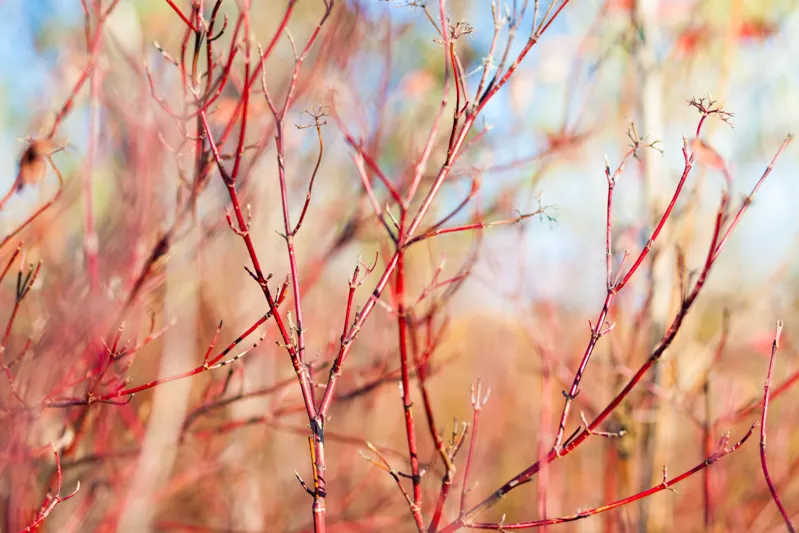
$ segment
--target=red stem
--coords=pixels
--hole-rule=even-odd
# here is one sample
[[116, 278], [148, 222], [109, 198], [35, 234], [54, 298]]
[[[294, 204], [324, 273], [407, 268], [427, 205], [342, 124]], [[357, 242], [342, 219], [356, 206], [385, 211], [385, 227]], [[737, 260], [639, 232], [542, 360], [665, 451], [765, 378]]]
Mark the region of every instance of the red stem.
[[483, 404], [483, 398], [481, 398], [482, 393], [480, 384], [480, 380], [478, 377], [478, 384], [476, 394], [473, 388], [472, 398], [473, 412], [473, 420], [471, 432], [469, 448], [464, 469], [464, 475], [461, 494], [460, 505], [460, 513], [463, 514], [466, 507], [466, 497], [469, 490], [468, 481], [477, 441], [479, 417]]
[[[456, 452], [456, 448], [450, 453], [445, 447], [435, 422], [431, 400], [426, 383], [428, 375], [430, 357], [436, 348], [438, 339], [433, 339], [432, 325], [433, 319], [432, 315], [425, 320], [425, 327], [426, 345], [421, 357], [416, 357], [415, 361], [417, 373], [417, 382], [421, 395], [430, 435], [439, 454], [444, 464], [445, 472], [442, 478], [441, 486], [432, 517], [428, 529], [429, 533], [435, 532], [443, 515], [444, 508], [452, 483], [455, 471], [450, 454]], [[415, 337], [416, 328], [412, 328], [411, 340], [415, 343]], [[455, 448], [455, 442], [451, 445]]]
[[172, 0], [165, 0], [170, 7], [174, 10], [188, 27], [192, 31], [196, 33], [199, 32], [195, 26], [183, 13], [176, 5]]
[[469, 523], [468, 526], [473, 529], [502, 530], [510, 530], [529, 529], [579, 520], [615, 509], [668, 489], [700, 471], [705, 469], [722, 458], [737, 450], [752, 434], [754, 427], [752, 425], [745, 435], [730, 448], [722, 448], [699, 464], [671, 480], [664, 479], [662, 483], [646, 490], [606, 505], [580, 512], [573, 515], [556, 518], [510, 524], [488, 523]]
[[760, 454], [761, 464], [765, 480], [767, 484], [772, 497], [779, 510], [789, 532], [796, 533], [796, 530], [792, 523], [788, 514], [777, 492], [769, 472], [767, 463], [766, 450], [767, 419], [768, 415], [770, 384], [771, 385], [773, 370], [783, 325], [781, 321], [778, 321], [776, 331], [773, 342], [766, 380], [764, 386], [764, 393], [763, 404], [760, 427]]
[[744, 200], [744, 202], [727, 229], [723, 236], [720, 240], [718, 246], [718, 251], [714, 254], [714, 259], [718, 256], [722, 248], [729, 238], [732, 232], [751, 203], [752, 199], [772, 171], [776, 161], [788, 145], [793, 140], [793, 136], [789, 134], [786, 137], [780, 147], [775, 154], [771, 161], [750, 193]]
[[675, 191], [670, 202], [659, 221], [648, 242], [642, 250], [634, 263], [624, 277], [621, 282], [616, 285], [615, 290], [617, 291], [624, 287], [635, 273], [649, 253], [655, 241], [670, 215], [680, 194], [692, 167], [691, 161], [686, 157], [684, 169]]
[[[398, 336], [401, 372], [402, 399], [410, 464], [411, 468], [411, 478], [413, 486], [413, 504], [411, 508], [417, 527], [421, 533], [424, 529], [424, 522], [421, 514], [422, 496], [418, 454], [412, 406], [410, 379], [410, 367], [408, 357], [407, 330], [407, 320], [405, 304], [405, 285], [404, 254], [402, 250], [398, 249], [398, 259], [395, 274], [395, 296], [397, 303]], [[405, 212], [401, 216], [399, 233], [402, 235], [405, 222]]]
[[142, 385], [97, 396], [91, 396], [87, 399], [71, 398], [48, 400], [45, 405], [49, 407], [66, 407], [76, 405], [84, 405], [99, 402], [108, 402], [146, 390], [162, 384], [196, 375], [205, 371], [221, 361], [227, 354], [256, 330], [261, 325], [270, 318], [271, 312], [263, 316], [233, 341], [223, 350], [213, 358], [208, 359], [208, 354], [213, 349], [214, 343], [212, 342], [204, 359], [204, 364], [185, 372], [151, 381]]
[[[262, 53], [257, 65], [253, 68], [249, 79], [245, 79], [245, 83], [241, 90], [242, 94], [250, 91], [253, 85], [258, 79], [266, 60], [271, 54], [278, 40], [285, 30], [294, 10], [297, 0], [289, 0], [285, 13], [269, 44]], [[231, 133], [239, 114], [243, 108], [243, 101], [239, 99], [235, 108], [225, 129], [218, 139], [218, 144], [223, 145]]]

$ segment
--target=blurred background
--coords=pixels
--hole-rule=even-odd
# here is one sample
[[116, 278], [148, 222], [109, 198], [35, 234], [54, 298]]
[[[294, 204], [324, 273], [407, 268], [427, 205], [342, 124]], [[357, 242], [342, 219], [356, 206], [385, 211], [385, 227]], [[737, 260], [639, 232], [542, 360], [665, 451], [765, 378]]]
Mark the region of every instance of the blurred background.
[[[146, 389], [123, 405], [53, 407], [46, 402], [86, 396], [93, 355], [119, 338], [137, 348], [97, 386], [106, 392], [185, 372], [200, 365], [221, 320], [216, 354], [268, 311], [259, 287], [247, 273], [248, 251], [224, 219], [231, 202], [216, 169], [193, 199], [195, 121], [172, 118], [189, 100], [178, 68], [186, 26], [165, 0], [121, 0], [112, 7], [95, 42], [96, 20], [79, 0], [6, 0], [0, 3], [0, 129], [1, 191], [14, 188], [27, 142], [55, 130], [53, 160], [66, 182], [55, 203], [0, 248], [2, 265], [23, 240], [24, 262], [42, 261], [41, 271], [17, 314], [15, 290], [17, 258], [1, 289], [3, 314], [14, 312], [3, 341], [5, 374], [0, 438], [0, 531], [20, 531], [35, 518], [55, 470], [48, 442], [59, 441], [65, 494], [80, 480], [80, 492], [48, 514], [40, 531], [312, 531], [311, 500], [294, 475], [311, 478], [306, 415], [293, 369], [271, 320], [230, 355], [264, 340], [233, 365]], [[701, 116], [688, 102], [707, 95], [732, 114], [728, 123], [710, 116], [700, 135], [733, 175], [730, 185], [713, 161], [696, 163], [655, 250], [610, 311], [614, 330], [599, 341], [569, 418], [566, 435], [601, 411], [657, 345], [680, 307], [681, 279], [693, 283], [705, 259], [723, 190], [739, 206], [798, 120], [799, 4], [790, 0], [571, 0], [482, 113], [465, 150], [425, 219], [427, 228], [470, 199], [447, 225], [497, 221], [541, 211], [520, 222], [437, 236], [413, 248], [407, 263], [408, 294], [420, 323], [412, 332], [414, 355], [428, 361], [425, 387], [443, 440], [473, 419], [469, 387], [479, 378], [492, 392], [482, 415], [466, 496], [471, 507], [550, 449], [564, 401], [606, 293], [606, 158], [613, 171], [630, 147], [630, 127], [660, 150], [641, 149], [616, 181], [612, 226], [614, 270], [627, 249], [634, 259], [647, 241], [683, 170], [683, 138], [693, 139]], [[769, 414], [769, 460], [772, 476], [794, 522], [799, 514], [799, 401], [794, 314], [797, 304], [797, 150], [787, 147], [712, 269], [708, 283], [663, 359], [605, 423], [604, 431], [626, 433], [620, 439], [595, 436], [479, 516], [481, 521], [526, 521], [572, 514], [631, 495], [660, 483], [664, 463], [671, 478], [701, 463], [727, 430], [736, 442], [759, 416], [760, 402], [776, 320], [786, 322], [773, 380], [779, 391]], [[366, 303], [393, 249], [368, 200], [346, 132], [359, 140], [391, 180], [405, 190], [439, 109], [444, 81], [444, 56], [437, 30], [438, 2], [339, 0], [303, 64], [283, 133], [291, 220], [299, 218], [322, 142], [323, 150], [306, 219], [296, 237], [308, 355], [322, 385], [340, 341], [349, 280], [358, 261], [377, 267], [355, 294], [358, 307]], [[396, 303], [387, 290], [357, 340], [345, 365], [327, 429], [328, 529], [335, 531], [415, 531], [407, 503], [390, 475], [359, 456], [372, 442], [399, 471], [408, 472], [407, 440], [399, 384]], [[756, 434], [741, 449], [668, 491], [585, 520], [547, 528], [562, 531], [779, 531], [785, 528], [761, 475]], [[251, 214], [250, 234], [271, 287], [289, 275], [277, 170], [274, 121], [258, 84], [253, 87], [239, 195]], [[455, 42], [469, 94], [474, 93], [484, 72], [509, 65], [526, 43], [535, 13], [531, 2], [450, 1], [450, 25], [467, 29]], [[415, 369], [414, 411], [422, 465], [423, 514], [430, 520], [444, 473], [429, 431]], [[56, 175], [49, 169], [40, 183], [17, 190], [0, 212], [0, 224], [8, 235], [59, 191]], [[284, 1], [251, 3], [252, 57], [273, 38], [287, 7]], [[210, 128], [221, 136], [242, 95], [243, 65], [239, 54], [224, 90], [209, 111]], [[282, 96], [290, 83], [295, 60], [289, 39], [281, 37], [263, 68], [269, 91]], [[301, 0], [287, 27], [301, 50], [325, 12], [322, 0]], [[422, 185], [425, 193], [445, 159], [455, 91], [451, 92]], [[225, 0], [218, 11], [230, 19], [213, 50], [226, 61], [239, 6]], [[463, 445], [442, 525], [457, 518], [467, 444]], [[94, 68], [57, 129], [52, 124], [90, 63]], [[20, 414], [10, 407], [18, 393], [32, 408]], [[381, 207], [390, 196], [374, 181]], [[233, 155], [238, 132], [221, 149]], [[283, 311], [295, 309], [290, 289]], [[155, 253], [168, 234], [168, 253]], [[508, 46], [509, 25], [519, 27]], [[186, 14], [191, 3], [174, 2]]]

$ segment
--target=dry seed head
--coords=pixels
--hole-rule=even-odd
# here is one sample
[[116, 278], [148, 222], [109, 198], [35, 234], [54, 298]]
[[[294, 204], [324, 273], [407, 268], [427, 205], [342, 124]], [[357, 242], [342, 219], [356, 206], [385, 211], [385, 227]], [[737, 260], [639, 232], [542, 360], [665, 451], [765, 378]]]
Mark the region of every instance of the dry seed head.
[[19, 162], [19, 170], [16, 181], [16, 190], [21, 191], [25, 185], [33, 185], [42, 181], [46, 172], [46, 158], [55, 148], [53, 142], [45, 139], [31, 141], [21, 155]]

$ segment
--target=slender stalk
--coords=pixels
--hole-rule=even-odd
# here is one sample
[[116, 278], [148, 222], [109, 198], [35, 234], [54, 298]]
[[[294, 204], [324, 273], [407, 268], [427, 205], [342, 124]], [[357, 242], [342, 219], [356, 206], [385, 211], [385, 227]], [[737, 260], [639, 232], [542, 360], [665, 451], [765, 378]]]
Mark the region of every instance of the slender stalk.
[[766, 451], [767, 441], [767, 423], [769, 403], [769, 395], [774, 365], [781, 335], [783, 327], [782, 321], [778, 321], [774, 338], [772, 348], [766, 380], [764, 386], [764, 395], [760, 426], [760, 459], [764, 477], [772, 497], [779, 510], [789, 532], [795, 533], [796, 529], [792, 523], [788, 514], [778, 494], [770, 475], [767, 463]]
[[699, 464], [676, 477], [671, 479], [667, 479], [665, 467], [663, 475], [663, 481], [659, 484], [636, 494], [599, 507], [579, 512], [575, 514], [562, 517], [510, 524], [502, 523], [469, 523], [468, 527], [474, 529], [497, 530], [503, 531], [539, 528], [548, 525], [552, 525], [580, 520], [618, 508], [643, 499], [665, 490], [673, 490], [673, 486], [701, 471], [740, 448], [752, 434], [754, 429], [754, 424], [741, 439], [730, 447], [726, 447], [728, 436], [724, 437], [718, 450]]
[[[188, 371], [154, 380], [138, 386], [127, 388], [121, 388], [113, 392], [98, 395], [90, 394], [85, 398], [57, 398], [46, 400], [45, 406], [51, 408], [60, 408], [81, 405], [90, 405], [96, 403], [116, 403], [123, 398], [130, 397], [135, 394], [169, 382], [187, 378], [215, 368], [225, 366], [230, 363], [223, 360], [229, 353], [271, 317], [271, 313], [267, 313], [241, 334], [224, 349], [211, 358], [210, 354], [215, 346], [216, 336], [208, 348], [204, 358], [203, 364]], [[237, 360], [250, 351], [259, 344], [260, 340], [251, 347], [232, 359]]]
[[484, 397], [482, 391], [482, 380], [478, 378], [476, 388], [473, 384], [471, 391], [471, 401], [473, 409], [473, 418], [469, 448], [464, 469], [464, 474], [461, 493], [460, 504], [460, 513], [463, 514], [466, 508], [466, 498], [470, 489], [469, 484], [469, 477], [476, 447], [480, 412], [487, 402], [490, 394], [490, 389], [487, 390]]
[[[408, 327], [405, 302], [406, 298], [405, 289], [405, 255], [400, 242], [397, 249], [398, 258], [395, 273], [394, 293], [397, 309], [398, 341], [401, 372], [401, 391], [412, 483], [413, 491], [411, 510], [418, 529], [420, 533], [424, 531], [424, 522], [421, 512], [422, 501], [421, 482], [415, 427], [412, 406], [410, 376], [410, 367], [408, 343]], [[399, 234], [404, 235], [405, 213], [403, 209], [400, 219]]]
[[181, 19], [187, 26], [192, 32], [198, 33], [197, 29], [194, 25], [183, 13], [176, 5], [173, 0], [165, 0], [166, 2]]

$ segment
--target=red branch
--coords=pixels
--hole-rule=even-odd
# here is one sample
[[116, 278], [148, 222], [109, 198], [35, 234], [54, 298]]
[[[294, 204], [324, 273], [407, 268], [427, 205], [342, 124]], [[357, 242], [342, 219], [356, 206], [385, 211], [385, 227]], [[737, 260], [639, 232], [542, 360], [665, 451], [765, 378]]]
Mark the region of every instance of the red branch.
[[761, 464], [765, 480], [769, 488], [772, 497], [777, 506], [789, 532], [795, 533], [796, 531], [782, 502], [777, 493], [776, 488], [772, 480], [768, 469], [766, 453], [766, 447], [767, 421], [769, 402], [769, 396], [773, 370], [783, 326], [782, 322], [778, 320], [772, 348], [766, 380], [764, 386], [764, 393], [763, 404], [760, 427], [760, 454]]
[[672, 487], [696, 473], [705, 469], [714, 463], [737, 450], [752, 434], [755, 425], [752, 425], [744, 436], [737, 442], [728, 448], [729, 434], [725, 435], [721, 440], [718, 450], [701, 463], [672, 479], [667, 479], [667, 472], [665, 466], [663, 470], [663, 479], [662, 483], [636, 494], [596, 508], [580, 511], [576, 514], [562, 517], [510, 524], [498, 523], [468, 523], [467, 526], [473, 529], [500, 530], [500, 531], [511, 530], [530, 529], [580, 520], [615, 509], [668, 489], [673, 491]]

